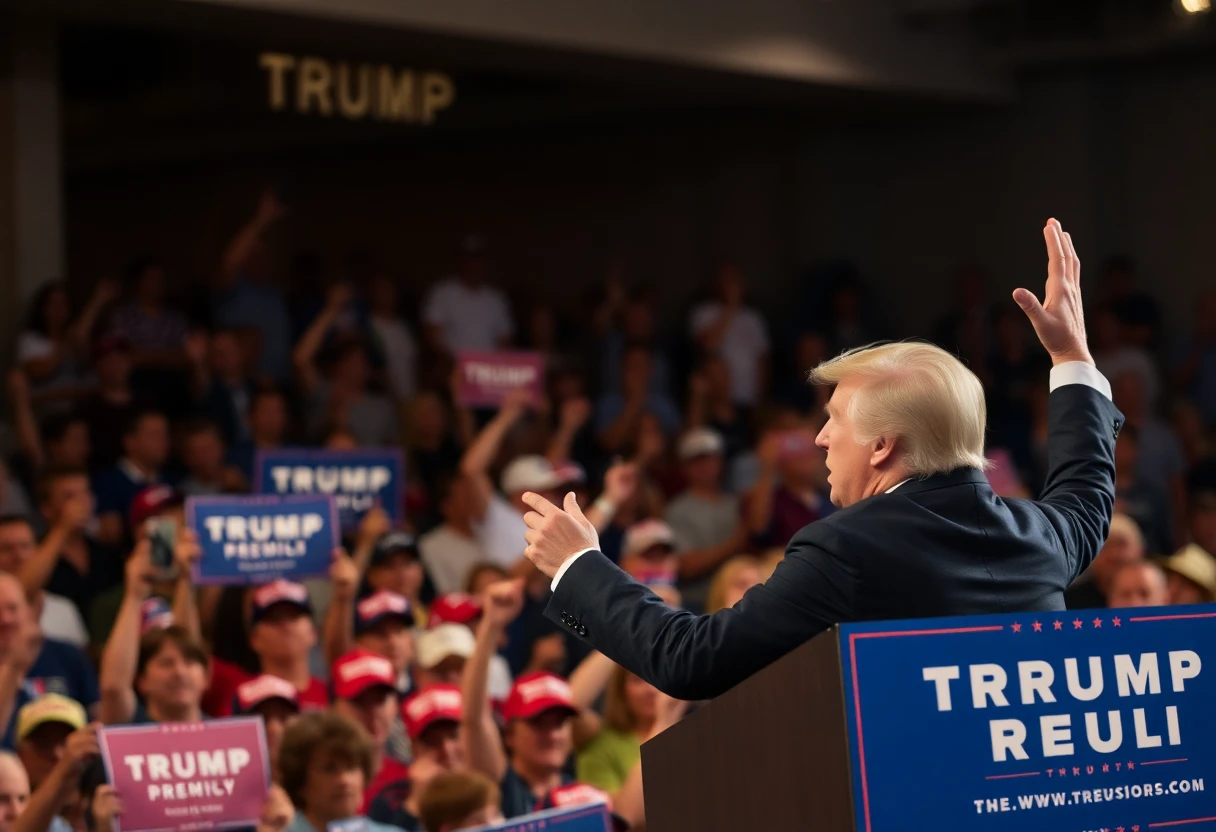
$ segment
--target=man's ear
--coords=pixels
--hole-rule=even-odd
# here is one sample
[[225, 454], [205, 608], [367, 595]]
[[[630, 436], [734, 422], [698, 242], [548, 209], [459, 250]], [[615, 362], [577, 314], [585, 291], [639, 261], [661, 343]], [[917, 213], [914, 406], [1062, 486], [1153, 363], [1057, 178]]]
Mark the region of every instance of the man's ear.
[[879, 468], [893, 460], [896, 446], [896, 439], [884, 436], [876, 439], [871, 443], [871, 452], [870, 463], [872, 467]]

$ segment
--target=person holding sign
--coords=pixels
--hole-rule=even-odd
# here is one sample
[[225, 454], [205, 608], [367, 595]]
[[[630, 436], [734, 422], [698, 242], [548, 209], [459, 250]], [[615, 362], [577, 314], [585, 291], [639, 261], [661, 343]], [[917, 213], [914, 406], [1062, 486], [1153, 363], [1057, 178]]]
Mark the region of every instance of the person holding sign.
[[1080, 287], [1080, 263], [1069, 235], [1052, 219], [1043, 230], [1049, 261], [1044, 302], [1024, 288], [1013, 293], [1052, 359], [1047, 479], [1039, 502], [996, 497], [984, 474], [985, 399], [980, 380], [954, 356], [930, 344], [905, 342], [851, 350], [816, 367], [812, 380], [836, 386], [827, 407], [829, 419], [815, 441], [826, 452], [832, 503], [842, 509], [798, 531], [769, 581], [752, 588], [735, 607], [702, 617], [671, 608], [600, 554], [597, 534], [571, 494], [562, 509], [540, 494], [527, 494], [527, 555], [553, 582], [546, 615], [667, 694], [690, 701], [717, 696], [837, 622], [1064, 609], [1064, 590], [1093, 560], [1104, 542], [1114, 509], [1114, 445], [1124, 419], [1111, 400], [1110, 384], [1097, 370], [1087, 347]]

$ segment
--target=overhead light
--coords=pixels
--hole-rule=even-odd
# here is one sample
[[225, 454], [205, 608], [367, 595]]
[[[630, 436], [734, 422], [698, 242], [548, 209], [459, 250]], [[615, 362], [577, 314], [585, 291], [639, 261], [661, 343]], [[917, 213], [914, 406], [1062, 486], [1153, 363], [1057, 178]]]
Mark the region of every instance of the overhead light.
[[1180, 4], [1183, 11], [1193, 14], [1202, 13], [1210, 11], [1211, 5], [1211, 0], [1180, 0]]

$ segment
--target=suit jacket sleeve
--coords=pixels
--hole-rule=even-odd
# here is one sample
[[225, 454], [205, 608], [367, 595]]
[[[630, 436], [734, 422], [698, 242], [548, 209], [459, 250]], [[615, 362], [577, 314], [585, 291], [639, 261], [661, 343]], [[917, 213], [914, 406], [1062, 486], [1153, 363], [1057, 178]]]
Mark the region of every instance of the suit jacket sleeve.
[[632, 579], [599, 552], [587, 552], [575, 561], [560, 581], [546, 609], [546, 616], [578, 634], [584, 641], [666, 693], [686, 701], [715, 697], [832, 625], [850, 617], [856, 576], [848, 564], [821, 546], [823, 535], [810, 525], [791, 542], [786, 556], [767, 583], [752, 588], [736, 606], [704, 617], [668, 607], [647, 588]]
[[1070, 384], [1058, 388], [1049, 395], [1048, 470], [1044, 486], [1037, 505], [1059, 537], [1071, 581], [1088, 567], [1105, 542], [1114, 508], [1115, 490], [1114, 445], [1123, 422], [1122, 415], [1110, 400], [1093, 388], [1083, 384]]

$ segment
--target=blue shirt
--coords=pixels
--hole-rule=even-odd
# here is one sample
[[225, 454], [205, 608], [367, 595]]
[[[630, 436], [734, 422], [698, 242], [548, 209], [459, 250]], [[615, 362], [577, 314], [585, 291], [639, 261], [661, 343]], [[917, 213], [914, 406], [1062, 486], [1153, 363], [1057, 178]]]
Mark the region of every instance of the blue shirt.
[[[504, 817], [508, 819], [535, 812], [539, 801], [532, 791], [530, 786], [512, 769], [509, 765], [500, 785], [501, 801], [501, 810]], [[567, 786], [575, 781], [563, 772], [561, 776], [561, 786]]]
[[261, 335], [258, 372], [279, 383], [289, 380], [291, 364], [291, 340], [290, 317], [282, 292], [275, 287], [252, 282], [242, 276], [227, 290], [216, 295], [213, 310], [216, 324], [223, 327], [242, 328], [256, 328]]
[[160, 481], [160, 477], [153, 479], [146, 479], [126, 459], [120, 459], [116, 465], [95, 475], [93, 479], [92, 487], [96, 500], [96, 511], [99, 516], [108, 513], [118, 513], [126, 526], [130, 507], [136, 496], [145, 488]]
[[[376, 822], [364, 817], [358, 817], [339, 822], [346, 825], [355, 821], [362, 821], [357, 825], [361, 832], [404, 832], [400, 828]], [[297, 811], [285, 832], [326, 832], [326, 830], [315, 830], [302, 811]], [[335, 825], [330, 823], [331, 828]]]
[[76, 700], [88, 710], [99, 702], [99, 688], [97, 676], [84, 654], [76, 647], [65, 642], [48, 639], [43, 642], [42, 650], [28, 671], [23, 685], [17, 694], [13, 715], [6, 729], [3, 744], [4, 748], [13, 748], [15, 741], [14, 731], [17, 713], [23, 706], [46, 693], [57, 693]]

